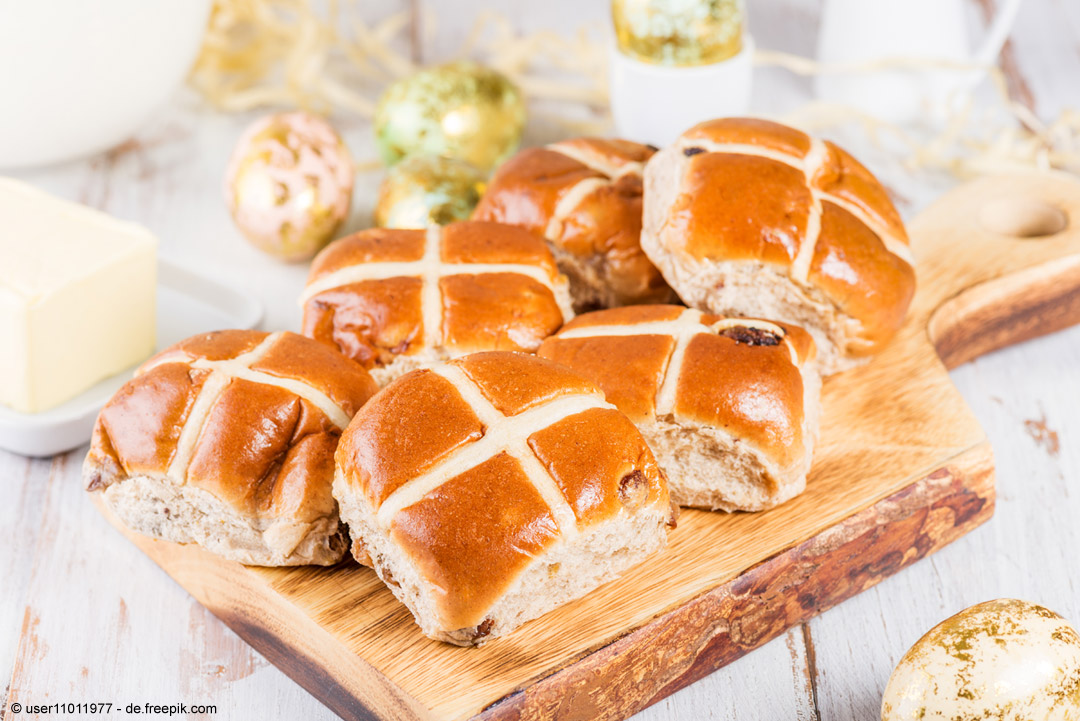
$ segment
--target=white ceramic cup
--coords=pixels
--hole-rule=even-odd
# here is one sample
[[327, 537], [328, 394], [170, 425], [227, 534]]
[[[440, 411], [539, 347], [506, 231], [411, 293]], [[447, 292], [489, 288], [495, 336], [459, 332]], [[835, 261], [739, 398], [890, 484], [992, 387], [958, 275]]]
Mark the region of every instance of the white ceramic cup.
[[212, 0], [13, 0], [0, 5], [0, 168], [45, 165], [102, 151], [126, 140], [181, 85], [197, 54], [207, 26]]
[[685, 130], [701, 121], [728, 116], [745, 115], [749, 107], [752, 84], [754, 42], [750, 34], [744, 34], [742, 48], [738, 54], [722, 62], [699, 66], [673, 67], [645, 63], [629, 57], [619, 50], [613, 39], [610, 45], [610, 90], [611, 106], [616, 133], [619, 137], [660, 146], [668, 145]]

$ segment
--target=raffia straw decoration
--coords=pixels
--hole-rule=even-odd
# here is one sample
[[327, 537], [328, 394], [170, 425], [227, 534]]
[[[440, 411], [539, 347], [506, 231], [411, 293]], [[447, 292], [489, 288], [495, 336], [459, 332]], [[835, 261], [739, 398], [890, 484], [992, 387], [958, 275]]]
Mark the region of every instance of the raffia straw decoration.
[[883, 135], [891, 135], [909, 150], [905, 163], [911, 169], [940, 169], [962, 177], [1024, 169], [1064, 169], [1080, 172], [1080, 112], [1067, 108], [1050, 124], [1043, 123], [1033, 112], [1010, 97], [1005, 76], [999, 67], [956, 62], [910, 58], [893, 58], [858, 64], [824, 64], [808, 58], [772, 51], [757, 51], [754, 63], [764, 66], [779, 66], [797, 74], [810, 76], [828, 73], [861, 74], [893, 70], [916, 71], [981, 71], [989, 74], [1006, 117], [985, 118], [976, 113], [973, 91], [968, 91], [955, 99], [954, 108], [939, 131], [928, 139], [918, 139], [902, 128], [844, 106], [817, 102], [804, 106], [785, 118], [790, 122], [812, 129], [852, 122], [860, 124], [871, 139], [880, 140]]
[[[367, 118], [374, 113], [374, 97], [387, 83], [416, 71], [413, 61], [397, 48], [410, 19], [408, 12], [395, 13], [372, 26], [352, 16], [362, 0], [331, 1], [325, 15], [314, 9], [312, 0], [216, 0], [206, 38], [189, 80], [215, 106], [231, 112], [278, 105], [292, 105], [321, 112], [344, 111]], [[606, 109], [606, 61], [601, 46], [591, 41], [584, 27], [571, 39], [549, 31], [527, 34], [517, 33], [508, 19], [492, 11], [480, 14], [458, 57], [480, 57], [516, 82], [528, 98], [581, 104]], [[437, 18], [427, 12], [419, 25], [431, 33]], [[375, 92], [366, 94], [357, 89], [366, 86]]]
[[[583, 103], [603, 108], [607, 105], [607, 62], [603, 47], [590, 39], [589, 28], [581, 27], [571, 39], [552, 31], [542, 31], [525, 35], [515, 31], [509, 19], [493, 11], [485, 11], [479, 15], [459, 54], [463, 57], [478, 55], [486, 56], [490, 65], [517, 82], [527, 96], [549, 100]], [[551, 77], [553, 71], [564, 77], [557, 79]], [[490, 35], [485, 42], [485, 33]]]
[[[417, 70], [411, 58], [401, 50], [410, 15], [398, 12], [372, 24], [354, 17], [362, 0], [328, 0], [326, 12], [316, 11], [313, 0], [216, 0], [203, 47], [190, 79], [193, 86], [218, 108], [233, 112], [273, 106], [296, 106], [324, 113], [342, 112], [369, 119], [374, 112], [375, 100], [386, 84]], [[759, 49], [754, 59], [758, 66], [777, 66], [802, 75], [829, 73], [869, 73], [887, 70], [980, 70], [989, 72], [1002, 103], [995, 118], [977, 112], [970, 92], [956, 104], [958, 108], [932, 138], [920, 138], [897, 126], [838, 105], [810, 103], [783, 119], [810, 129], [857, 122], [874, 141], [890, 137], [907, 150], [906, 165], [913, 169], [942, 169], [961, 177], [1024, 168], [1063, 168], [1080, 172], [1080, 111], [1069, 109], [1048, 125], [1010, 97], [1000, 68], [905, 58], [849, 65], [824, 65], [808, 58]], [[488, 10], [480, 14], [457, 57], [477, 57], [515, 80], [529, 99], [576, 106], [582, 112], [550, 116], [574, 135], [606, 133], [610, 123], [607, 111], [607, 60], [604, 48], [585, 27], [569, 38], [554, 32], [518, 33], [507, 17]], [[437, 20], [431, 12], [422, 15], [420, 26], [431, 34]]]
[[397, 13], [372, 26], [347, 20], [336, 0], [330, 0], [325, 17], [314, 10], [310, 0], [216, 0], [201, 51], [190, 77], [190, 83], [217, 107], [231, 112], [278, 105], [296, 106], [325, 113], [340, 110], [368, 118], [375, 112], [371, 98], [353, 88], [361, 82], [349, 83], [345, 73], [333, 73], [330, 69], [344, 65], [356, 78], [382, 84], [415, 70], [411, 61], [392, 46], [410, 20], [406, 13]]

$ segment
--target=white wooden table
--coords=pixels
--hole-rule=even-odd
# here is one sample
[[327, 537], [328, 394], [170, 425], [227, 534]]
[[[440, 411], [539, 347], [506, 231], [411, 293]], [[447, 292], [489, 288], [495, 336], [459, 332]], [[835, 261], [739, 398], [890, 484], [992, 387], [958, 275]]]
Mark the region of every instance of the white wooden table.
[[[877, 717], [881, 694], [891, 669], [905, 649], [935, 623], [969, 605], [992, 597], [1015, 596], [1039, 602], [1080, 623], [1080, 328], [978, 359], [952, 375], [988, 431], [997, 455], [998, 507], [993, 520], [966, 538], [643, 712], [641, 719], [818, 719], [863, 721]], [[79, 483], [83, 449], [50, 459], [26, 459], [0, 451], [0, 677], [10, 680], [0, 695], [5, 719], [14, 718], [8, 704], [109, 701], [122, 709], [128, 704], [214, 704], [217, 712], [200, 718], [329, 718], [331, 712], [247, 646], [107, 524], [90, 505]], [[160, 235], [163, 254], [252, 293], [267, 304], [265, 327], [297, 329], [300, 317], [295, 301], [307, 268], [281, 265], [243, 243], [230, 222], [221, 199], [221, 177], [227, 153], [250, 116], [223, 116], [204, 109], [194, 97], [184, 92], [133, 141], [105, 156], [18, 175], [51, 191], [143, 223]], [[1080, 107], [1080, 2], [1076, 0], [1027, 0], [1003, 59], [1016, 97], [1047, 118], [1065, 106]], [[570, 31], [583, 22], [604, 18], [606, 1], [486, 2], [438, 2], [439, 34], [414, 51], [425, 61], [441, 59], [458, 47], [477, 8], [494, 6], [514, 16], [519, 28]], [[759, 46], [812, 55], [819, 8], [814, 0], [751, 0], [752, 24]], [[899, 197], [908, 218], [948, 185], [948, 179], [912, 176], [858, 138], [834, 135], [867, 161]], [[775, 69], [758, 70], [754, 109], [777, 114], [794, 108], [810, 98], [807, 82]], [[367, 225], [379, 176], [376, 172], [359, 177], [351, 228]], [[374, 157], [369, 126], [360, 120], [340, 125], [357, 158]], [[410, 5], [407, 0], [381, 0], [369, 10], [375, 15]]]

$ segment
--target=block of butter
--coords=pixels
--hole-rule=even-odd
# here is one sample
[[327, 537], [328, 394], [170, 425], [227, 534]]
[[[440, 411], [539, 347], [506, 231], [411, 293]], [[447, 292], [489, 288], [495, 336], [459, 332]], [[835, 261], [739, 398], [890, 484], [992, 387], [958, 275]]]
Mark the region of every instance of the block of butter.
[[0, 178], [0, 403], [26, 414], [44, 411], [70, 400], [101, 380], [146, 359], [155, 348], [156, 238], [148, 230], [75, 203], [61, 200], [12, 179]]

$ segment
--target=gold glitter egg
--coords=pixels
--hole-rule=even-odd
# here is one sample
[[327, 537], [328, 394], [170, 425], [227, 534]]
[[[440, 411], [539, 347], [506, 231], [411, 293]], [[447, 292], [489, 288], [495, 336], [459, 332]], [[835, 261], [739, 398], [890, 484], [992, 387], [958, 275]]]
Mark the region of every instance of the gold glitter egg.
[[486, 176], [482, 171], [463, 161], [439, 156], [412, 156], [392, 167], [380, 187], [375, 213], [375, 225], [389, 228], [423, 228], [433, 225], [444, 225], [454, 221], [468, 219], [486, 188]]
[[1064, 618], [1040, 605], [1016, 599], [1001, 599], [977, 604], [942, 622], [917, 641], [899, 661], [883, 693], [880, 721], [951, 721], [955, 719], [995, 719], [1001, 721], [1077, 721], [1080, 717], [1080, 634]]
[[240, 231], [258, 248], [281, 259], [292, 262], [310, 259], [331, 239], [349, 213], [354, 179], [353, 163], [342, 139], [326, 120], [307, 112], [289, 112], [271, 115], [257, 121], [244, 132], [231, 156], [225, 178], [225, 196], [231, 214]]
[[612, 0], [612, 15], [618, 47], [625, 55], [646, 63], [670, 66], [692, 66], [716, 63], [732, 57], [741, 50], [744, 13], [742, 0]]
[[377, 146], [385, 163], [392, 165], [411, 155], [436, 155], [462, 160], [482, 170], [489, 170], [516, 150], [520, 142], [525, 120], [525, 107], [521, 91], [505, 75], [473, 62], [461, 61], [422, 70], [391, 85], [379, 100], [374, 119]]

